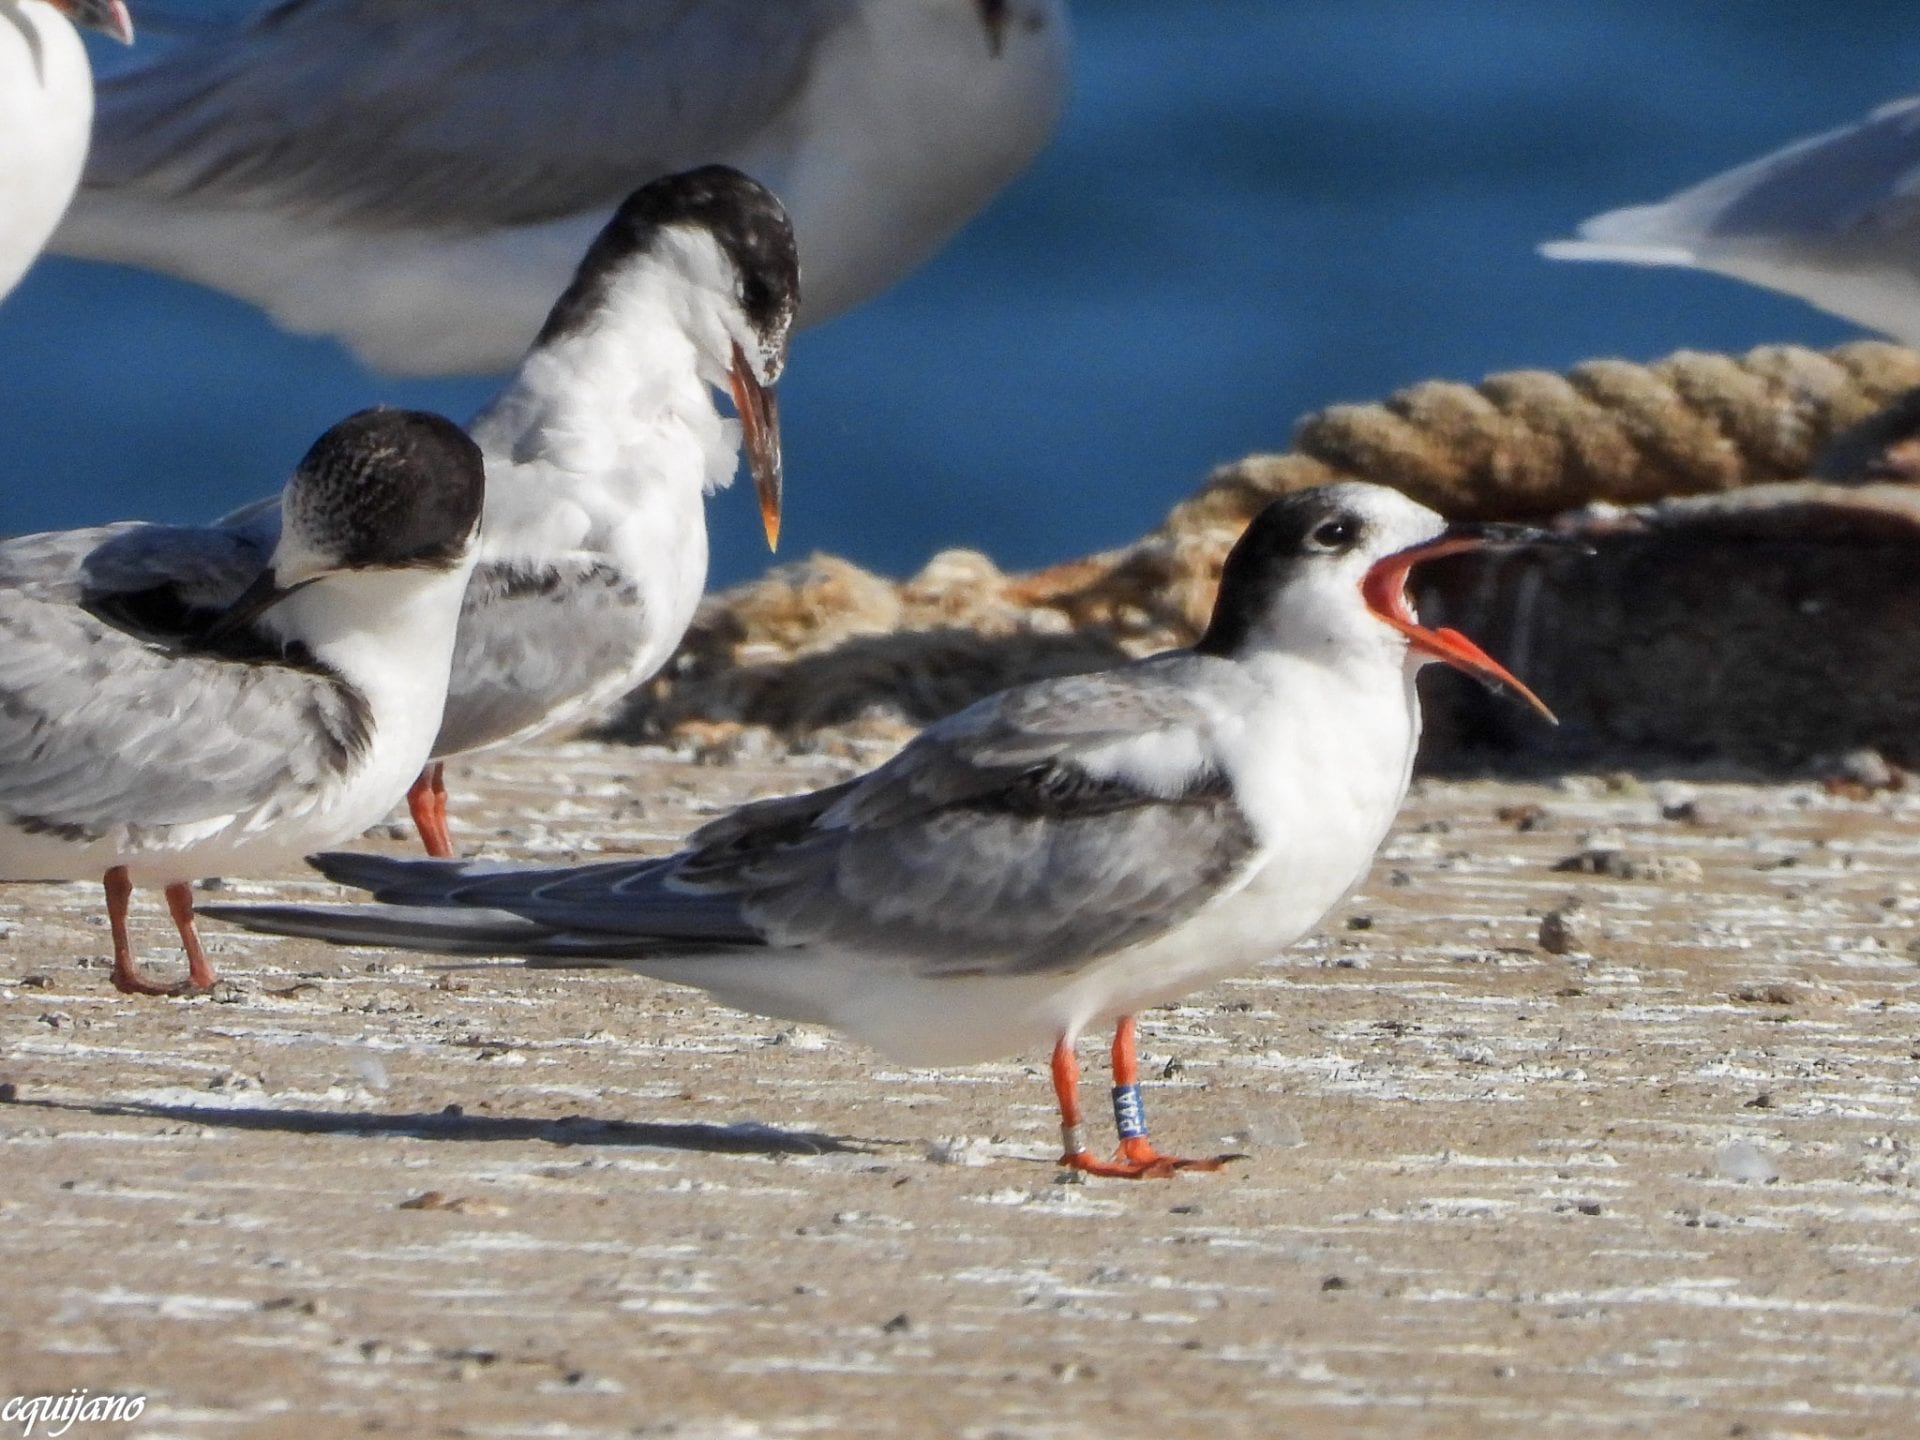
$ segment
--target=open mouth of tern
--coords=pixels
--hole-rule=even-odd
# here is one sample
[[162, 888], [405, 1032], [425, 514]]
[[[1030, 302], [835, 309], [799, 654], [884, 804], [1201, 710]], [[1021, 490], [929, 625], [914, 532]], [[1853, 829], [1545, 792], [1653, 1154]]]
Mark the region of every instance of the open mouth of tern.
[[1411, 571], [1421, 563], [1450, 555], [1491, 547], [1557, 542], [1559, 538], [1543, 531], [1492, 525], [1455, 525], [1434, 540], [1387, 556], [1370, 567], [1359, 587], [1368, 611], [1406, 636], [1413, 649], [1467, 673], [1495, 690], [1508, 690], [1520, 697], [1551, 723], [1558, 724], [1557, 717], [1532, 690], [1461, 632], [1445, 627], [1430, 628], [1419, 624], [1406, 591]]

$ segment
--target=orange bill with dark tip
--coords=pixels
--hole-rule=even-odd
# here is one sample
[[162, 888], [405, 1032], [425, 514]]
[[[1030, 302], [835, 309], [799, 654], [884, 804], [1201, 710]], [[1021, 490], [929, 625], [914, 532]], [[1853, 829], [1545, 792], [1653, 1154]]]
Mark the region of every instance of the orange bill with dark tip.
[[762, 384], [736, 341], [729, 376], [731, 393], [742, 427], [743, 443], [759, 502], [763, 524], [770, 549], [777, 549], [780, 534], [783, 480], [781, 440], [777, 397], [771, 387]]
[[1418, 564], [1449, 555], [1498, 546], [1557, 543], [1559, 538], [1545, 532], [1493, 526], [1480, 527], [1458, 526], [1432, 541], [1388, 556], [1371, 567], [1361, 583], [1361, 595], [1371, 613], [1406, 636], [1413, 650], [1445, 662], [1495, 688], [1506, 688], [1517, 694], [1551, 723], [1558, 725], [1557, 717], [1532, 690], [1461, 632], [1448, 628], [1428, 628], [1418, 623], [1405, 590], [1410, 572]]
[[124, 0], [54, 0], [55, 7], [65, 12], [75, 25], [100, 31], [126, 45], [131, 45], [134, 40], [133, 22]]

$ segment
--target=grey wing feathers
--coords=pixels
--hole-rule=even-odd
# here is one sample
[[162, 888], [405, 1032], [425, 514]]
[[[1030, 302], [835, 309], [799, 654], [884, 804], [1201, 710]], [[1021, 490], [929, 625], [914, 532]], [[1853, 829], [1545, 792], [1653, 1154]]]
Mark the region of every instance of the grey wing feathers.
[[[661, 861], [623, 861], [559, 869], [478, 861], [417, 861], [348, 851], [312, 856], [312, 863], [331, 880], [371, 891], [382, 904], [368, 906], [204, 905], [200, 913], [259, 931], [353, 944], [381, 945], [476, 957], [508, 955], [566, 960], [643, 959], [669, 951], [677, 957], [760, 946], [760, 936], [723, 901], [653, 907], [647, 902]], [[567, 921], [584, 921], [617, 902], [623, 923], [605, 931], [567, 928]]]
[[542, 926], [539, 938], [520, 937], [511, 953], [610, 958], [693, 947], [833, 946], [901, 960], [933, 975], [1070, 971], [1106, 953], [1163, 933], [1223, 890], [1257, 850], [1257, 839], [1218, 769], [1203, 764], [1153, 784], [1099, 773], [1080, 763], [1102, 746], [1139, 740], [1142, 723], [1181, 733], [1204, 730], [1205, 716], [1176, 686], [1131, 686], [1104, 675], [1049, 682], [994, 698], [939, 724], [871, 775], [823, 791], [751, 804], [693, 834], [690, 848], [672, 857], [559, 869], [480, 867], [349, 856], [320, 857], [325, 873], [404, 905], [475, 906]]
[[212, 203], [271, 204], [372, 229], [483, 227], [537, 222], [616, 203], [646, 179], [721, 157], [781, 106], [804, 77], [813, 45], [844, 5], [780, 0], [287, 0], [227, 38], [192, 46], [101, 84], [86, 188], [200, 197]]
[[364, 700], [329, 676], [272, 664], [240, 664], [190, 656], [138, 639], [72, 605], [40, 601], [21, 591], [0, 590], [0, 811], [17, 821], [91, 838], [114, 829], [202, 822], [279, 803], [291, 808], [359, 758], [371, 738]]
[[1104, 954], [1162, 934], [1216, 895], [1254, 851], [1255, 839], [1218, 773], [1195, 775], [1189, 788], [1174, 797], [1152, 794], [1122, 782], [1092, 779], [1068, 762], [1035, 766], [993, 788], [973, 790], [912, 816], [837, 832], [825, 830], [731, 868], [751, 885], [749, 913], [776, 938], [899, 956], [934, 974], [1069, 972]]
[[568, 702], [589, 696], [627, 675], [634, 655], [646, 639], [646, 618], [637, 585], [617, 568], [588, 555], [519, 566], [485, 562], [475, 570], [464, 598], [442, 728], [433, 752], [439, 759], [512, 738], [538, 726]]
[[843, 946], [900, 956], [936, 974], [1069, 970], [1110, 951], [1162, 933], [1216, 894], [1254, 850], [1254, 838], [1218, 770], [1198, 767], [1161, 794], [1133, 780], [1099, 777], [1080, 765], [1090, 753], [1146, 735], [1204, 730], [1206, 715], [1174, 684], [1137, 684], [1141, 672], [1187, 664], [1187, 657], [1169, 657], [1124, 671], [1056, 679], [994, 696], [936, 725], [889, 763], [862, 780], [814, 795], [750, 807], [696, 833], [672, 873], [683, 888], [739, 895], [748, 914], [779, 942]]
[[33, 533], [0, 541], [0, 587], [29, 590], [50, 598], [69, 598], [77, 595], [82, 565], [86, 556], [100, 545], [127, 532], [146, 528], [133, 521], [89, 529]]
[[1828, 234], [1838, 237], [1863, 228], [1878, 229], [1893, 215], [1912, 217], [1915, 205], [1909, 190], [1916, 166], [1920, 164], [1920, 99], [1886, 105], [1860, 124], [1801, 141], [1696, 188], [1712, 207], [1706, 223], [1710, 235]]
[[[249, 531], [127, 522], [90, 529], [29, 534], [0, 544], [0, 588], [18, 589], [44, 600], [86, 605], [116, 597], [152, 596], [159, 610], [199, 611], [203, 619], [225, 607], [258, 575], [272, 552], [272, 538], [263, 543]], [[152, 633], [168, 633], [164, 625], [154, 625]]]
[[[777, 940], [844, 945], [903, 956], [932, 973], [1064, 971], [1164, 932], [1221, 892], [1252, 856], [1258, 843], [1210, 749], [1211, 715], [1189, 692], [1191, 682], [1236, 683], [1237, 670], [1177, 652], [1120, 669], [1038, 682], [991, 697], [933, 726], [886, 766], [835, 793], [805, 834], [786, 842], [769, 826], [774, 843], [733, 862], [751, 914]], [[726, 863], [709, 880], [701, 865], [722, 859], [708, 847], [677, 867], [683, 884], [725, 883]], [[1184, 758], [1156, 769], [1136, 753], [1142, 745]]]
[[[879, 825], [978, 795], [989, 795], [1036, 768], [1063, 763], [1070, 768], [1076, 757], [1147, 734], [1204, 729], [1208, 717], [1175, 685], [1115, 684], [1113, 671], [1040, 681], [991, 696], [933, 725], [919, 740], [849, 793], [845, 820], [855, 825]], [[1119, 674], [1171, 672], [1190, 657], [1175, 654], [1138, 663]]]

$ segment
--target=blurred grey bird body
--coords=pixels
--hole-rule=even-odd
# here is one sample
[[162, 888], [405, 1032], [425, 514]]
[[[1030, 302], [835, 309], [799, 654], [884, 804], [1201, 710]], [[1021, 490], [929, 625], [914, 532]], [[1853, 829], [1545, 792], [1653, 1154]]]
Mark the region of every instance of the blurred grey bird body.
[[1060, 0], [365, 0], [288, 0], [229, 37], [194, 44], [102, 86], [96, 147], [81, 196], [54, 243], [63, 253], [148, 266], [230, 291], [264, 307], [289, 330], [338, 335], [375, 367], [414, 374], [503, 370], [524, 350], [577, 257], [622, 195], [655, 176], [721, 160], [757, 177], [786, 202], [809, 264], [807, 324], [852, 306], [911, 271], [1036, 155], [1065, 103], [1067, 20]]
[[1799, 141], [1678, 192], [1664, 201], [1610, 211], [1581, 223], [1575, 239], [1545, 243], [1540, 250], [1551, 258], [1690, 267], [1709, 270], [1796, 296], [1830, 312], [1915, 345], [1920, 339], [1920, 96], [1885, 104], [1860, 122]]
[[1210, 630], [1199, 645], [1107, 671], [1016, 687], [938, 722], [870, 775], [823, 791], [748, 805], [696, 833], [671, 857], [556, 869], [479, 861], [439, 864], [360, 856], [321, 856], [322, 870], [392, 903], [365, 907], [223, 907], [219, 914], [257, 929], [456, 953], [604, 959], [705, 990], [739, 1009], [828, 1025], [915, 1063], [964, 1063], [1060, 1043], [1270, 957], [1305, 933], [1363, 876], [1405, 793], [1420, 727], [1413, 672], [1434, 657], [1516, 684], [1459, 635], [1420, 629], [1404, 604], [1403, 573], [1450, 534], [1438, 516], [1391, 491], [1355, 482], [1276, 501], [1235, 548]]

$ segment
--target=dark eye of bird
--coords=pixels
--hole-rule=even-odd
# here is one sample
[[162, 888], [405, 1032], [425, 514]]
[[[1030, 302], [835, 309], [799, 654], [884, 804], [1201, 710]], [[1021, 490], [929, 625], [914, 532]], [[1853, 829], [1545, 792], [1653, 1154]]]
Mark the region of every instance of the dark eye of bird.
[[1337, 519], [1324, 522], [1313, 531], [1310, 538], [1316, 548], [1329, 551], [1347, 550], [1354, 542], [1358, 526], [1350, 519]]

